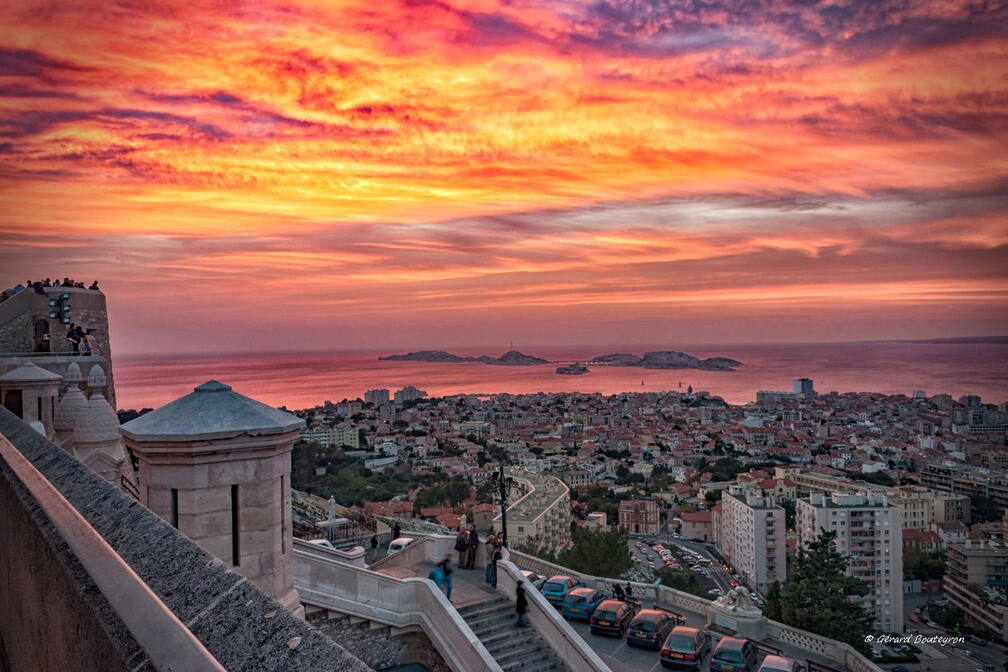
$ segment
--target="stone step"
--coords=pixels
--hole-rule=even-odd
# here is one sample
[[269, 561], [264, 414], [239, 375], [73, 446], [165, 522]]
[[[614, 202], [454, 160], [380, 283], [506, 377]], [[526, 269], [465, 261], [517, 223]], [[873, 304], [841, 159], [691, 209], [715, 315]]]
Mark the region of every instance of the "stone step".
[[516, 617], [510, 617], [506, 616], [497, 620], [487, 621], [481, 623], [475, 627], [470, 626], [470, 628], [482, 641], [482, 637], [493, 636], [501, 632], [515, 628], [514, 622]]
[[489, 633], [479, 641], [489, 648], [502, 640], [518, 639], [519, 640], [532, 639], [537, 637], [537, 634], [532, 627], [520, 628], [515, 627], [512, 621], [512, 627], [508, 628], [502, 628], [498, 633]]
[[534, 669], [561, 669], [547, 666], [551, 665], [559, 665], [552, 653], [548, 658], [541, 652], [536, 650], [515, 658], [510, 659], [506, 662], [498, 661], [504, 672], [514, 672], [520, 670], [523, 672], [529, 672]]
[[493, 653], [492, 655], [499, 664], [503, 666], [513, 660], [523, 658], [535, 652], [541, 659], [553, 654], [548, 644], [538, 638], [530, 640], [516, 643]]
[[528, 649], [539, 645], [542, 641], [533, 633], [526, 632], [525, 629], [516, 629], [492, 639], [485, 638], [481, 640], [490, 653], [497, 659], [513, 651], [521, 649]]
[[503, 610], [496, 612], [492, 612], [480, 615], [478, 618], [465, 620], [474, 633], [478, 630], [484, 630], [488, 627], [495, 627], [501, 624], [507, 623], [509, 621], [514, 621], [519, 617], [511, 610]]
[[502, 596], [499, 596], [492, 599], [457, 609], [458, 613], [465, 618], [469, 615], [492, 609], [496, 609], [506, 604], [510, 604], [507, 599]]

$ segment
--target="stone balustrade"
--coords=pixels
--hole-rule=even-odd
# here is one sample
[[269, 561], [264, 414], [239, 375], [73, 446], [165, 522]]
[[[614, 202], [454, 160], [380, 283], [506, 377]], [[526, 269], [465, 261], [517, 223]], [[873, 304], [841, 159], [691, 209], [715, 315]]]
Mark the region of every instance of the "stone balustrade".
[[[400, 579], [344, 563], [334, 556], [333, 551], [296, 539], [294, 543], [294, 584], [305, 604], [399, 628], [419, 627], [431, 640], [452, 668], [476, 672], [502, 672], [500, 667], [440, 590], [430, 580], [418, 578]], [[399, 555], [412, 551], [421, 562], [429, 562], [419, 551], [438, 545], [435, 539], [433, 543], [419, 542], [404, 550]]]

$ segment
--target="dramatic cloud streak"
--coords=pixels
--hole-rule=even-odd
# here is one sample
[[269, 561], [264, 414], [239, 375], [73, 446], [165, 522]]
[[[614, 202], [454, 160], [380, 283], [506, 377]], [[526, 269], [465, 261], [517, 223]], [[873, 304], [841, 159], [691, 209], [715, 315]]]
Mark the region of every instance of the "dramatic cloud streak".
[[[386, 2], [205, 3], [151, 2], [18, 3], [0, 7], [0, 225], [6, 282], [49, 273], [100, 277], [113, 294], [117, 333], [125, 350], [147, 348], [153, 323], [160, 349], [190, 349], [220, 344], [192, 325], [209, 316], [234, 347], [406, 345], [520, 337], [525, 340], [798, 339], [974, 333], [1008, 328], [1008, 49], [1008, 7], [997, 1], [750, 2], [741, 0], [552, 2], [399, 0]], [[321, 329], [337, 335], [327, 345], [308, 335]]]

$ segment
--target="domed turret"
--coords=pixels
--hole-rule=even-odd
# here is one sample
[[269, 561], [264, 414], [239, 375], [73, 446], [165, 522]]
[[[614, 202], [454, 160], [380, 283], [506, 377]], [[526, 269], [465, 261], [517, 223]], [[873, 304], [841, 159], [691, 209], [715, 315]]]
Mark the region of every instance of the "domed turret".
[[52, 425], [60, 384], [62, 377], [37, 365], [33, 362], [28, 361], [0, 376], [0, 398], [6, 408], [29, 424], [33, 422], [41, 423], [44, 429], [42, 433], [48, 437], [52, 437]]
[[83, 379], [81, 370], [79, 366], [76, 362], [71, 362], [67, 367], [66, 373], [64, 376], [64, 381], [68, 383], [79, 384]]
[[[69, 452], [73, 452], [74, 439], [74, 430], [84, 417], [89, 402], [76, 384], [72, 384], [58, 404], [53, 424], [55, 435], [55, 442]], [[78, 367], [77, 374], [79, 380], [80, 372]], [[76, 367], [76, 364], [70, 365]]]
[[100, 365], [96, 364], [92, 366], [89, 372], [88, 379], [88, 387], [93, 390], [98, 389], [105, 388], [107, 384], [106, 376], [103, 369]]
[[122, 466], [125, 461], [125, 455], [120, 436], [118, 419], [115, 411], [100, 392], [95, 392], [87, 403], [80, 419], [74, 429], [74, 453], [80, 461], [90, 467], [109, 482], [118, 483]]

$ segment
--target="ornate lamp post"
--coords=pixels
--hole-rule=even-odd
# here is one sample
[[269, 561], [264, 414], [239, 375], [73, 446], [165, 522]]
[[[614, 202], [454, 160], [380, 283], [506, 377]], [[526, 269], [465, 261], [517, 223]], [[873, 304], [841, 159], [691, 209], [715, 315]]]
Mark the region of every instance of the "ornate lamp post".
[[504, 461], [500, 459], [498, 472], [494, 473], [492, 477], [499, 489], [500, 504], [501, 508], [502, 546], [508, 548], [507, 535], [507, 521], [506, 514], [508, 506], [507, 500], [509, 492], [517, 485], [515, 481], [512, 477], [506, 477], [504, 471]]

